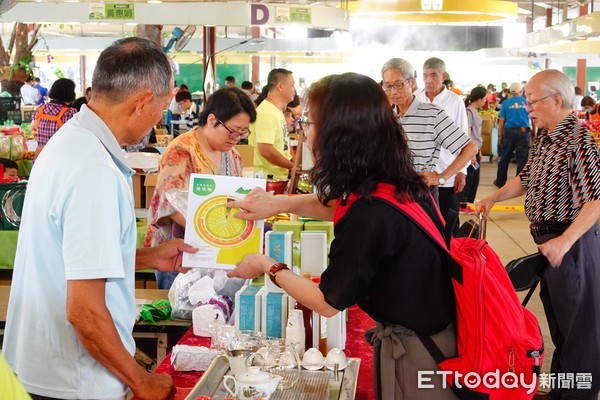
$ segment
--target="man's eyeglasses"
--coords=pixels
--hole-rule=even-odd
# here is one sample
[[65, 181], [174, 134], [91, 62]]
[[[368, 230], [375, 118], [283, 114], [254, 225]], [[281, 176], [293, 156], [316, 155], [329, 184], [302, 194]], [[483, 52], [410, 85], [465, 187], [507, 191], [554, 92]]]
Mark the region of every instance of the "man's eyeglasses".
[[217, 117], [216, 117], [218, 122], [227, 130], [231, 139], [234, 139], [239, 137], [240, 140], [247, 139], [250, 134], [251, 133], [249, 129], [247, 129], [243, 131], [235, 131], [231, 129], [223, 122]]
[[311, 124], [315, 124], [315, 122], [313, 122], [309, 121], [307, 116], [303, 116], [299, 118], [298, 121], [299, 126], [302, 131], [306, 131], [310, 126]]
[[525, 103], [525, 107], [528, 108], [533, 108], [533, 105], [537, 103], [555, 95], [559, 93], [554, 93], [549, 95], [548, 95], [539, 99], [531, 101], [526, 101]]
[[402, 82], [397, 81], [392, 84], [384, 83], [383, 82], [382, 87], [384, 91], [388, 92], [392, 90], [392, 88], [398, 91], [404, 88], [404, 85], [410, 80], [406, 80]]

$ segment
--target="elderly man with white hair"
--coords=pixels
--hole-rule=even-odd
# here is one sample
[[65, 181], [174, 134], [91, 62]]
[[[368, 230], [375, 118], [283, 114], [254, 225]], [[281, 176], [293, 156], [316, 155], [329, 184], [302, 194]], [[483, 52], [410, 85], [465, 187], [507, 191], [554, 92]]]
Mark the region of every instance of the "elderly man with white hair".
[[600, 279], [600, 154], [598, 147], [585, 127], [581, 125], [572, 110], [574, 90], [567, 76], [558, 70], [545, 70], [532, 77], [525, 89], [527, 100], [525, 106], [531, 119], [539, 130], [529, 160], [520, 174], [510, 180], [501, 188], [476, 204], [476, 212], [489, 212], [494, 203], [525, 194], [525, 211], [530, 223], [531, 233], [540, 251], [548, 260], [550, 266], [543, 275], [540, 293], [555, 349], [551, 369], [558, 383], [559, 375], [575, 377], [574, 384], [567, 387], [556, 384], [550, 393], [550, 398], [597, 400], [600, 387]]

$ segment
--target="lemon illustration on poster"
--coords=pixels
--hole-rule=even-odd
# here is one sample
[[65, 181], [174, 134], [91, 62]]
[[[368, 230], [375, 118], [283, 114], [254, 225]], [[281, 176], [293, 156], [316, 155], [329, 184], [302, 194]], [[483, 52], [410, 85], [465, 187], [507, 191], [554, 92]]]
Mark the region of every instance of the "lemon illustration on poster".
[[264, 221], [247, 221], [239, 219], [234, 216], [241, 209], [228, 207], [228, 200], [242, 200], [254, 187], [266, 188], [266, 180], [262, 179], [198, 174], [192, 174], [190, 178], [190, 188], [188, 196], [188, 206], [186, 216], [185, 242], [199, 249], [195, 254], [184, 253], [183, 266], [190, 267], [232, 269], [246, 254], [262, 252], [263, 242]]

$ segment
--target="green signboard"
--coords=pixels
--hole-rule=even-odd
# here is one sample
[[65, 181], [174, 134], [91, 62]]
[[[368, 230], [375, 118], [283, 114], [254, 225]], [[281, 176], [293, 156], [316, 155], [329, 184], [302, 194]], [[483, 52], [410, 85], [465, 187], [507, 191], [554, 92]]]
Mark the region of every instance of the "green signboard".
[[91, 3], [89, 6], [89, 20], [134, 20], [135, 16], [134, 10], [135, 8], [135, 3]]

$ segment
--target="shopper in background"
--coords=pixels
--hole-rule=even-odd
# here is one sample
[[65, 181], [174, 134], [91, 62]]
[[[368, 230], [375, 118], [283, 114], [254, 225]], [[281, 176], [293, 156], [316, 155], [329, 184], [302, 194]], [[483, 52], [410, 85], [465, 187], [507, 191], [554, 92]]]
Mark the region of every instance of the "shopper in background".
[[[217, 91], [210, 96], [204, 109], [200, 115], [198, 127], [179, 136], [171, 142], [161, 157], [155, 191], [150, 203], [148, 228], [144, 242], [144, 247], [154, 247], [173, 238], [183, 238], [185, 230], [185, 216], [178, 212], [166, 195], [170, 190], [179, 189], [188, 190], [190, 174], [195, 173], [234, 176], [242, 176], [242, 158], [233, 147], [240, 139], [248, 137], [250, 123], [256, 120], [256, 113], [253, 103], [242, 90], [235, 88], [224, 88]], [[178, 272], [155, 272], [159, 289], [169, 289]]]
[[582, 105], [581, 103], [584, 96], [582, 94], [582, 90], [579, 86], [575, 86], [574, 89], [575, 95], [572, 107], [574, 111], [581, 111], [582, 109]]
[[9, 178], [13, 178], [18, 177], [18, 164], [13, 160], [4, 158], [0, 158], [0, 163], [3, 167], [3, 176], [0, 177], [4, 179]]
[[39, 92], [34, 86], [35, 82], [32, 76], [28, 76], [25, 80], [24, 84], [20, 89], [21, 97], [21, 101], [23, 105], [35, 105], [39, 96]]
[[[254, 189], [244, 200], [231, 203], [250, 212], [235, 214], [244, 219], [259, 217], [290, 207], [287, 211], [324, 217], [334, 206], [337, 213], [347, 208], [346, 214], [335, 224], [335, 238], [331, 245], [328, 268], [324, 271], [319, 285], [295, 274], [285, 266], [264, 255], [254, 254], [245, 257], [228, 276], [251, 279], [268, 272], [273, 281], [299, 302], [326, 317], [330, 317], [356, 303], [377, 322], [377, 327], [369, 334], [374, 345], [376, 388], [379, 399], [456, 399], [449, 388], [442, 384], [442, 377], [438, 374], [431, 382], [435, 389], [418, 389], [417, 371], [437, 371], [437, 365], [414, 332], [431, 336], [447, 357], [456, 353], [454, 326], [455, 305], [448, 267], [448, 255], [408, 218], [388, 203], [370, 196], [380, 183], [393, 185], [399, 201], [418, 201], [441, 227], [427, 185], [413, 167], [410, 146], [379, 84], [365, 76], [353, 73], [325, 77], [313, 84], [307, 94], [307, 108], [303, 122], [306, 137], [315, 159], [315, 165], [310, 173], [318, 195], [268, 196], [264, 191]], [[399, 341], [387, 347], [380, 342], [390, 343], [391, 337]]]
[[465, 102], [467, 113], [467, 117], [469, 129], [469, 135], [471, 139], [477, 146], [477, 152], [475, 161], [468, 167], [465, 187], [460, 195], [461, 209], [467, 209], [467, 203], [474, 203], [477, 191], [479, 185], [480, 175], [479, 163], [481, 162], [481, 148], [483, 143], [482, 132], [482, 119], [477, 110], [482, 107], [486, 100], [486, 90], [482, 87], [474, 87], [467, 96]]
[[35, 83], [33, 87], [38, 90], [38, 98], [36, 104], [37, 106], [44, 104], [48, 99], [48, 89], [42, 86], [41, 84], [41, 80], [39, 77], [35, 77], [37, 78], [34, 78]]
[[589, 121], [600, 121], [600, 102], [598, 105], [596, 102], [591, 96], [585, 96], [581, 101], [582, 110], [585, 112], [585, 119]]
[[231, 76], [227, 76], [225, 79], [225, 87], [234, 87], [236, 86], [236, 82], [235, 77]]
[[74, 108], [78, 111], [80, 110], [82, 105], [86, 104], [90, 101], [92, 93], [92, 89], [91, 87], [87, 87], [84, 93], [84, 96], [82, 96], [76, 99], [73, 103], [73, 108]]
[[149, 39], [132, 37], [116, 41], [100, 54], [93, 74], [94, 94], [90, 102], [57, 132], [35, 163], [28, 183], [17, 247], [2, 351], [4, 356], [34, 400], [51, 398], [64, 399], [124, 399], [130, 390], [140, 399], [171, 399], [176, 390], [168, 374], [152, 374], [141, 368], [134, 359], [135, 345], [132, 332], [136, 317], [134, 285], [135, 269], [156, 268], [166, 271], [181, 269], [182, 251], [196, 251], [178, 238], [152, 249], [136, 249], [136, 224], [131, 187], [132, 169], [127, 166], [120, 146], [137, 143], [161, 117], [170, 99], [173, 77], [170, 63], [162, 49]]
[[[389, 99], [398, 121], [402, 126], [407, 136], [413, 157], [413, 166], [433, 192], [434, 197], [438, 198], [438, 186], [443, 184], [454, 175], [476, 155], [476, 145], [469, 140], [466, 129], [462, 131], [452, 120], [444, 110], [435, 104], [422, 102], [412, 93], [415, 86], [415, 71], [411, 64], [401, 58], [392, 58], [385, 63], [382, 68], [383, 88]], [[436, 167], [440, 152], [442, 148], [446, 148], [450, 152], [457, 155], [456, 159], [441, 172], [436, 172]], [[461, 102], [463, 109], [465, 105]]]
[[577, 376], [581, 374], [591, 374], [587, 380], [590, 389], [555, 385], [550, 398], [597, 400], [600, 388], [600, 282], [600, 223], [600, 153], [597, 145], [572, 112], [574, 91], [568, 77], [558, 70], [545, 70], [534, 75], [526, 86], [527, 108], [529, 115], [539, 130], [534, 142], [533, 152], [524, 169], [501, 188], [476, 204], [476, 212], [488, 213], [496, 202], [525, 195], [525, 212], [531, 224], [530, 230], [540, 252], [546, 256], [551, 267], [546, 270], [541, 281], [540, 294], [555, 349], [551, 366], [554, 376]]
[[[469, 128], [464, 102], [460, 96], [449, 90], [442, 84], [447, 75], [445, 62], [439, 58], [433, 57], [425, 61], [423, 67], [423, 77], [425, 88], [416, 92], [415, 96], [422, 102], [435, 104], [442, 108], [463, 134], [468, 135]], [[439, 182], [438, 188], [440, 210], [452, 232], [456, 235], [459, 227], [458, 220], [460, 199], [459, 194], [464, 189], [466, 182], [467, 168], [470, 161], [474, 161], [475, 153], [472, 158], [459, 165], [461, 168], [456, 174], [445, 177], [445, 182]], [[434, 170], [439, 173], [443, 173], [456, 159], [458, 155], [442, 147]], [[474, 153], [477, 152], [473, 143]]]
[[250, 126], [252, 134], [249, 138], [249, 144], [254, 147], [254, 172], [266, 178], [270, 175], [276, 179], [287, 179], [293, 166], [290, 150], [287, 126], [283, 112], [288, 104], [293, 100], [296, 93], [293, 75], [291, 71], [284, 69], [274, 69], [269, 74], [266, 88], [267, 96], [256, 109], [257, 116], [255, 121]]
[[498, 136], [498, 140], [501, 144], [502, 150], [498, 164], [497, 171], [497, 177], [493, 182], [494, 185], [500, 188], [506, 183], [509, 164], [514, 151], [517, 163], [516, 176], [520, 173], [526, 164], [529, 154], [531, 135], [530, 121], [525, 106], [526, 99], [521, 95], [523, 89], [520, 83], [514, 81], [509, 88], [509, 98], [503, 102], [499, 113]]
[[38, 145], [35, 152], [37, 158], [52, 136], [69, 120], [74, 116], [77, 110], [70, 106], [75, 99], [75, 83], [71, 80], [67, 78], [60, 78], [54, 82], [50, 90], [49, 95], [51, 101], [39, 107], [32, 119], [31, 130], [37, 130], [37, 138]]
[[[180, 120], [179, 129], [186, 131], [194, 129], [198, 124], [198, 106], [193, 102], [191, 93], [188, 91], [180, 91], [175, 95], [175, 99], [181, 110], [180, 116]], [[174, 136], [179, 136], [179, 131], [176, 135], [174, 132]]]

